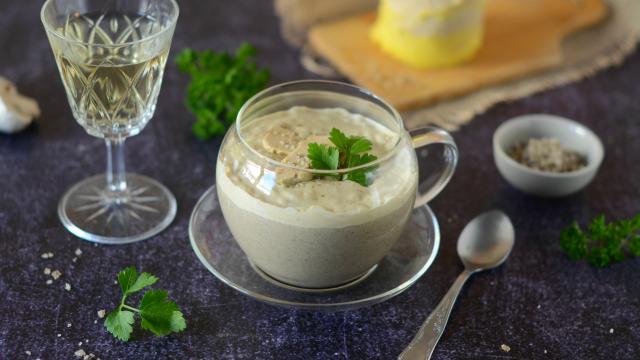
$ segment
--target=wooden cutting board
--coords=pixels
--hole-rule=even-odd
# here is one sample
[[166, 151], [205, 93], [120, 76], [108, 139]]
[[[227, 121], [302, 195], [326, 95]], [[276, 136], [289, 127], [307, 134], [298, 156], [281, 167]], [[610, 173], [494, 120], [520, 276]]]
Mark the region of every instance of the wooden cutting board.
[[413, 68], [385, 54], [369, 38], [369, 30], [375, 19], [375, 13], [365, 14], [315, 26], [310, 32], [310, 42], [315, 51], [330, 62], [348, 78], [384, 98], [400, 110], [408, 110], [453, 97], [465, 94], [486, 86], [522, 77], [537, 71], [560, 65], [563, 60], [561, 45], [563, 39], [572, 33], [598, 23], [606, 17], [607, 9], [602, 0], [487, 0], [485, 39], [482, 47], [472, 60], [463, 64], [448, 68], [425, 70]]

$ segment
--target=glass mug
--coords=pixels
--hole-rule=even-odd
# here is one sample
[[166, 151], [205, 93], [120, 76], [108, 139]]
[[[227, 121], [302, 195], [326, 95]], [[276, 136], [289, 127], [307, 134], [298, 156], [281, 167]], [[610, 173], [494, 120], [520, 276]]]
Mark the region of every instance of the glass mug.
[[[216, 187], [222, 211], [231, 232], [239, 245], [257, 270], [283, 286], [304, 289], [330, 289], [355, 283], [370, 274], [400, 236], [414, 207], [423, 206], [443, 189], [450, 179], [457, 164], [458, 150], [451, 136], [443, 130], [429, 127], [407, 132], [399, 113], [383, 100], [364, 89], [344, 83], [315, 80], [283, 83], [263, 91], [248, 101], [239, 112], [235, 126], [228, 131], [221, 146], [216, 166]], [[278, 141], [294, 153], [292, 144], [298, 141], [298, 151], [306, 158], [307, 139], [321, 139], [329, 137], [327, 125], [339, 117], [352, 124], [352, 129], [367, 129], [374, 145], [370, 152], [378, 151], [376, 160], [358, 167], [336, 170], [318, 170], [298, 165], [269, 153], [264, 142], [276, 135], [285, 140], [295, 138], [295, 142]], [[415, 149], [438, 143], [443, 150], [437, 154], [438, 160], [423, 164], [433, 169], [419, 182], [419, 164]], [[347, 178], [357, 170], [366, 170], [368, 187], [352, 181], [335, 181], [336, 178]], [[350, 135], [364, 135], [351, 131]]]

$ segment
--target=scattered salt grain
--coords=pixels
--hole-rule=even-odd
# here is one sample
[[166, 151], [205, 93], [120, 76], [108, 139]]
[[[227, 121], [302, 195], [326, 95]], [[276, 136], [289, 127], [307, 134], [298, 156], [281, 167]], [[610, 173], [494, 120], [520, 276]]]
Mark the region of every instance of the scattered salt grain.
[[47, 267], [43, 269], [45, 270], [43, 271], [45, 275], [50, 275], [51, 273], [51, 269]]
[[539, 303], [537, 306], [537, 309], [540, 309], [541, 307], [541, 306]]
[[503, 343], [500, 347], [502, 351], [507, 352], [509, 352], [511, 349], [508, 345], [504, 344]]
[[84, 350], [83, 349], [79, 349], [75, 351], [74, 354], [76, 357], [83, 358], [86, 354]]
[[56, 280], [62, 276], [62, 272], [58, 270], [55, 270], [51, 272], [51, 276], [52, 276], [54, 280]]
[[610, 328], [609, 331], [610, 334], [614, 333], [614, 329], [612, 328]]
[[71, 285], [69, 283], [65, 283], [64, 287], [66, 291], [70, 291], [71, 289]]
[[82, 250], [78, 248], [75, 250], [75, 255], [77, 256], [81, 256], [82, 254]]
[[97, 324], [97, 320], [94, 320], [94, 324]]
[[24, 352], [29, 356], [31, 356], [31, 351], [27, 350], [27, 351]]
[[43, 259], [47, 259], [55, 257], [54, 256], [54, 254], [52, 252], [49, 252], [41, 254], [41, 258]]
[[97, 313], [98, 317], [100, 318], [104, 318], [106, 314], [106, 312], [103, 308], [101, 311], [100, 309]]
[[547, 354], [547, 350], [545, 348], [544, 353], [545, 354]]
[[61, 337], [61, 334], [59, 333], [58, 332], [57, 337]]
[[53, 281], [54, 280], [49, 279], [47, 281], [46, 279], [46, 284], [49, 285], [51, 285]]
[[82, 346], [83, 342], [81, 340], [78, 344], [78, 346]]
[[70, 328], [72, 325], [69, 321], [67, 324], [67, 328]]
[[77, 257], [73, 257], [72, 260], [73, 264], [74, 263], [76, 262], [78, 258]]

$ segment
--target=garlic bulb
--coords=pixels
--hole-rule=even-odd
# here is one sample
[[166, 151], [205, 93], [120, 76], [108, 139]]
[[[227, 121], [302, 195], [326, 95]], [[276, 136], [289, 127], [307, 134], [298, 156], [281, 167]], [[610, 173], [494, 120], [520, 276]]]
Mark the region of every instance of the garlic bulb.
[[40, 110], [36, 101], [32, 99], [19, 94], [15, 85], [5, 78], [0, 77], [0, 132], [7, 133], [14, 133], [23, 130], [33, 121], [33, 118], [40, 116]]

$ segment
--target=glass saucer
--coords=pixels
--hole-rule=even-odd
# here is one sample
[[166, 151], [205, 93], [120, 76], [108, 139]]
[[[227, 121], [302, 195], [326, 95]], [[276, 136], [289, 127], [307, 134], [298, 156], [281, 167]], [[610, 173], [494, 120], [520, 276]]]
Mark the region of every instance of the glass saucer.
[[426, 272], [433, 262], [439, 248], [440, 238], [439, 227], [436, 217], [428, 206], [414, 209], [403, 235], [370, 275], [352, 286], [329, 292], [302, 292], [284, 288], [267, 279], [256, 271], [234, 239], [225, 221], [219, 205], [215, 185], [204, 193], [194, 208], [189, 225], [189, 233], [191, 244], [196, 254], [205, 267], [224, 283], [241, 292], [258, 300], [276, 305], [314, 310], [330, 310], [334, 311], [353, 309], [381, 302], [401, 293], [413, 284]]

